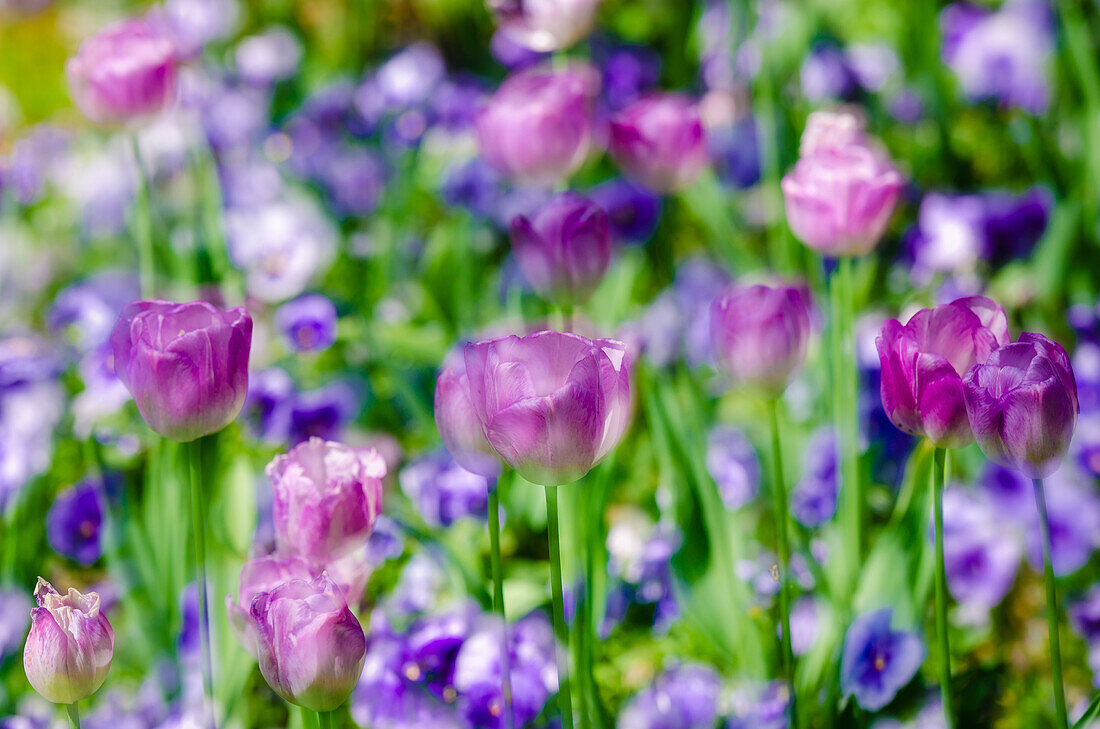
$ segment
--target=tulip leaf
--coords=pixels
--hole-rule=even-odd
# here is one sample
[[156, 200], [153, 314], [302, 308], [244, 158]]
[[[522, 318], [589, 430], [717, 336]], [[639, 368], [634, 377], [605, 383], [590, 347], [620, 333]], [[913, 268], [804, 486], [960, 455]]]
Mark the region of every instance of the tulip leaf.
[[1091, 702], [1083, 715], [1078, 721], [1074, 723], [1072, 729], [1090, 729], [1100, 718], [1100, 694], [1098, 694]]

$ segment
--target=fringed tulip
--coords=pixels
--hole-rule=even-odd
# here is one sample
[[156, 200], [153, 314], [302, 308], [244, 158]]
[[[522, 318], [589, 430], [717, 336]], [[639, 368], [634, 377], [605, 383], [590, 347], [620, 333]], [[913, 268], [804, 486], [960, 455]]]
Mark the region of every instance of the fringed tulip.
[[881, 366], [881, 397], [884, 410], [896, 427], [910, 435], [925, 436], [938, 447], [959, 448], [972, 442], [974, 438], [967, 415], [963, 392], [963, 378], [974, 365], [986, 362], [992, 352], [1009, 341], [1007, 319], [1001, 307], [985, 297], [968, 297], [929, 309], [919, 310], [904, 326], [894, 319], [885, 322], [876, 340]]
[[585, 37], [592, 28], [600, 0], [488, 0], [487, 4], [500, 25], [501, 31], [510, 40], [532, 51], [543, 53], [566, 48]]
[[366, 652], [366, 639], [360, 623], [352, 613], [337, 585], [324, 573], [311, 581], [293, 579], [255, 597], [250, 609], [256, 652], [262, 675], [273, 690], [288, 702], [319, 712], [335, 710], [346, 700], [359, 679]]
[[252, 319], [241, 306], [225, 311], [203, 301], [180, 304], [156, 300], [131, 302], [124, 307], [110, 337], [115, 372], [131, 393], [144, 420], [154, 431], [171, 440], [185, 442], [219, 431], [235, 419], [243, 406], [248, 391], [248, 364], [252, 334]]
[[622, 342], [606, 339], [591, 340], [577, 335], [544, 330], [524, 337], [510, 336], [466, 345], [465, 354], [471, 402], [486, 438], [502, 459], [529, 481], [546, 486], [558, 486], [580, 479], [619, 442], [629, 422], [631, 407], [631, 359]]
[[24, 667], [28, 680], [37, 692], [49, 701], [59, 704], [71, 704], [89, 697], [98, 690], [106, 678], [113, 658], [114, 634], [107, 617], [101, 612], [99, 595], [93, 591], [83, 595], [72, 587], [64, 597], [40, 576], [34, 593], [38, 606], [32, 610], [32, 624], [24, 650]]
[[691, 184], [706, 165], [709, 158], [706, 137], [698, 106], [690, 98], [676, 94], [661, 94], [644, 97], [622, 110], [611, 120], [609, 132], [609, 152], [628, 177], [657, 192], [670, 193]]

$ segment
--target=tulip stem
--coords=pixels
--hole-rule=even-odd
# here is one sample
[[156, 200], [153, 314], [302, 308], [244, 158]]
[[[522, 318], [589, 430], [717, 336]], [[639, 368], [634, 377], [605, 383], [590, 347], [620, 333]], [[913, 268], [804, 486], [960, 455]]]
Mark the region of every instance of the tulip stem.
[[331, 711], [316, 711], [317, 723], [319, 729], [335, 729], [337, 723], [335, 720], [335, 710]]
[[510, 659], [508, 643], [508, 630], [503, 591], [503, 579], [500, 549], [500, 530], [499, 479], [497, 483], [491, 485], [488, 496], [488, 508], [487, 519], [489, 526], [491, 557], [491, 567], [493, 583], [493, 607], [501, 622], [501, 657], [502, 691], [505, 713], [505, 728], [513, 729], [514, 719], [510, 670]]
[[853, 326], [854, 304], [853, 261], [845, 256], [837, 262], [837, 268], [831, 276], [830, 287], [833, 320], [832, 341], [833, 376], [836, 384], [833, 390], [834, 423], [839, 446], [841, 484], [839, 521], [848, 553], [844, 561], [847, 566], [842, 583], [844, 592], [854, 588], [863, 550], [864, 496], [859, 472], [858, 377], [854, 360]]
[[1069, 725], [1064, 692], [1058, 621], [1058, 607], [1055, 577], [1052, 562], [1052, 539], [1046, 504], [1043, 481], [1041, 478], [1033, 479], [1033, 484], [1040, 525], [1043, 549], [1044, 572], [1046, 592], [1047, 616], [1055, 705], [1059, 729], [1068, 729]]
[[[565, 624], [558, 510], [557, 486], [546, 486], [545, 491], [550, 557], [553, 621], [557, 639], [568, 644], [568, 632]], [[573, 729], [574, 726], [568, 663], [569, 659], [568, 650], [562, 651], [560, 645], [557, 650], [557, 661], [559, 681], [558, 701], [561, 715], [562, 729]]]
[[951, 657], [947, 611], [947, 589], [944, 546], [943, 505], [943, 494], [946, 466], [946, 448], [936, 447], [934, 453], [933, 482], [934, 515], [936, 560], [935, 567], [935, 594], [936, 622], [939, 646], [940, 674], [940, 688], [944, 719], [946, 729], [954, 729], [955, 723], [951, 687]]
[[214, 705], [210, 628], [206, 563], [205, 530], [207, 510], [204, 495], [202, 446], [203, 438], [187, 443], [189, 467], [190, 494], [193, 538], [194, 542], [195, 574], [198, 596], [200, 643], [204, 690], [204, 696], [209, 703], [210, 715], [210, 725], [217, 729], [216, 711]]
[[789, 572], [790, 558], [789, 535], [788, 499], [784, 475], [778, 412], [779, 408], [779, 397], [769, 399], [773, 469], [772, 492], [774, 503], [779, 564], [779, 613], [780, 611], [783, 674], [790, 686], [791, 700], [789, 705], [790, 727], [798, 728], [794, 682], [794, 658], [792, 644], [790, 613], [791, 602]]
[[80, 729], [80, 720], [78, 702], [74, 702], [66, 705], [67, 712], [69, 721], [70, 729]]
[[131, 139], [133, 157], [138, 180], [135, 193], [132, 224], [138, 253], [140, 290], [143, 299], [155, 299], [155, 271], [150, 204], [149, 185], [141, 157], [139, 144], [135, 134]]

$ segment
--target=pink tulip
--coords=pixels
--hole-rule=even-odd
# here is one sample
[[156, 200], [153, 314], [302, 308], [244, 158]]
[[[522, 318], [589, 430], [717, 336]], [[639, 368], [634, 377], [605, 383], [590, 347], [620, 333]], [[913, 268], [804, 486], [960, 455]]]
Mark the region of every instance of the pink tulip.
[[470, 387], [463, 362], [461, 374], [450, 367], [444, 367], [438, 376], [434, 398], [434, 410], [436, 423], [444, 444], [456, 462], [466, 470], [490, 478], [495, 478], [500, 473], [500, 464], [496, 453], [486, 439], [470, 398]]
[[493, 11], [502, 31], [512, 41], [535, 52], [548, 52], [566, 48], [585, 37], [591, 29], [594, 22], [599, 0], [488, 0], [488, 6]]
[[687, 97], [677, 94], [656, 94], [642, 98], [621, 111], [611, 120], [609, 132], [609, 152], [628, 177], [657, 192], [668, 193], [685, 187], [695, 180], [708, 161], [707, 142], [699, 110], [695, 102]]

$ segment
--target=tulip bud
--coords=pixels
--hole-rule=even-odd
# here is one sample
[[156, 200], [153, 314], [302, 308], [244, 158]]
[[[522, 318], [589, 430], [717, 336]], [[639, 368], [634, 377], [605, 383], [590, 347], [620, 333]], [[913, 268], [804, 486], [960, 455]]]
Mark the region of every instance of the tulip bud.
[[921, 309], [903, 326], [896, 319], [885, 322], [876, 340], [881, 366], [881, 397], [884, 410], [896, 427], [909, 434], [928, 437], [937, 447], [958, 448], [969, 444], [974, 438], [967, 415], [963, 392], [963, 377], [974, 365], [984, 363], [994, 350], [1008, 343], [1007, 318], [1002, 308], [985, 297], [969, 297], [930, 309]]
[[470, 398], [469, 381], [465, 372], [459, 373], [447, 366], [439, 373], [434, 398], [434, 410], [436, 423], [444, 444], [456, 462], [467, 471], [490, 478], [495, 478], [500, 473], [500, 465], [496, 453], [486, 439]]
[[487, 4], [499, 23], [502, 31], [511, 40], [530, 50], [538, 52], [549, 52], [565, 48], [582, 39], [591, 30], [600, 0], [488, 0]]
[[266, 468], [266, 474], [272, 484], [274, 493], [273, 514], [278, 545], [284, 551], [297, 554], [322, 564], [340, 558], [364, 544], [369, 537], [382, 506], [383, 478], [386, 473], [385, 461], [372, 449], [355, 449], [343, 444], [314, 437], [292, 449], [289, 453], [276, 456]]
[[805, 152], [781, 183], [790, 228], [803, 243], [830, 257], [861, 255], [870, 251], [882, 236], [903, 186], [903, 179], [884, 152], [873, 147], [847, 123], [815, 123], [807, 128], [803, 143]]
[[610, 262], [611, 246], [607, 214], [592, 202], [572, 192], [565, 192], [554, 197], [531, 218], [521, 215], [514, 217], [510, 227], [512, 246], [521, 269], [533, 288], [540, 294], [556, 302], [579, 303], [586, 301], [604, 276]]
[[110, 338], [116, 374], [131, 393], [144, 420], [154, 431], [171, 440], [185, 442], [219, 431], [235, 419], [243, 406], [248, 390], [248, 362], [252, 333], [252, 319], [241, 306], [225, 312], [203, 301], [180, 304], [156, 300], [132, 302], [124, 306]]
[[230, 624], [239, 642], [255, 657], [256, 637], [250, 630], [253, 624], [250, 619], [250, 610], [254, 598], [262, 593], [272, 591], [281, 584], [294, 580], [312, 581], [319, 573], [307, 559], [296, 555], [282, 557], [268, 556], [249, 561], [240, 570], [238, 598], [236, 604], [227, 594], [226, 605]]
[[693, 100], [678, 94], [650, 95], [633, 103], [621, 111], [611, 120], [609, 132], [609, 152], [627, 176], [657, 192], [668, 193], [682, 188], [692, 183], [707, 163], [708, 153], [706, 138], [698, 107]]
[[733, 287], [715, 301], [711, 311], [711, 342], [717, 364], [734, 382], [761, 388], [773, 396], [782, 393], [804, 362], [810, 333], [810, 304], [808, 291], [801, 287], [756, 285], [748, 287]]
[[629, 421], [631, 406], [631, 359], [623, 343], [608, 339], [590, 340], [578, 335], [544, 331], [523, 337], [511, 336], [466, 345], [465, 356], [471, 402], [486, 438], [501, 458], [530, 482], [550, 486], [562, 485], [580, 479], [620, 441]]
[[94, 592], [83, 594], [72, 588], [63, 597], [45, 580], [39, 577], [34, 593], [38, 606], [32, 610], [32, 624], [24, 650], [24, 667], [28, 680], [37, 692], [49, 701], [59, 704], [71, 704], [89, 697], [99, 689], [108, 674], [113, 656], [114, 634], [108, 619], [100, 610], [100, 596]]
[[523, 184], [551, 187], [571, 175], [582, 163], [588, 152], [591, 139], [590, 103], [597, 83], [594, 71], [586, 66], [558, 70], [532, 69], [508, 77], [476, 117], [476, 135], [481, 155], [488, 164], [499, 172]]
[[965, 405], [974, 436], [985, 455], [996, 463], [1017, 469], [1029, 478], [1045, 478], [1058, 469], [1070, 443], [1080, 409], [1076, 382], [1067, 354], [1061, 346], [1040, 334], [1024, 333], [1016, 343], [1008, 344], [994, 351], [985, 362], [972, 368], [964, 380]]
[[81, 110], [91, 121], [103, 124], [119, 123], [153, 115], [175, 101], [177, 72], [174, 44], [170, 37], [145, 19], [130, 19], [110, 26], [82, 42], [76, 55], [67, 61], [65, 69], [74, 99]]
[[255, 646], [262, 675], [274, 691], [288, 702], [319, 712], [336, 709], [346, 700], [359, 679], [366, 653], [366, 639], [360, 623], [352, 613], [339, 589], [325, 572], [312, 581], [293, 579], [255, 597], [249, 610], [255, 633]]

